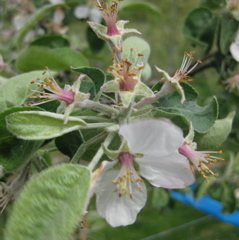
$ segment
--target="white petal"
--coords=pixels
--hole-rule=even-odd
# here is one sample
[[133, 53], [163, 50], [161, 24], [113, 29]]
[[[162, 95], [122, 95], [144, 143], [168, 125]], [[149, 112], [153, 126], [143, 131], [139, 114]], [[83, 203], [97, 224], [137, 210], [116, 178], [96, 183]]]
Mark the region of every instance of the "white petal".
[[100, 184], [95, 190], [97, 196], [96, 203], [98, 213], [113, 227], [121, 226], [125, 226], [134, 223], [136, 219], [138, 213], [144, 206], [146, 202], [147, 196], [146, 188], [143, 182], [139, 184], [142, 189], [141, 193], [137, 188], [137, 183], [132, 184], [132, 190], [133, 198], [131, 199], [128, 193], [121, 197], [120, 198], [117, 192], [114, 192], [116, 185], [111, 182], [117, 177], [118, 171], [110, 171], [106, 172], [101, 180]]
[[102, 18], [102, 14], [101, 13], [98, 9], [94, 8], [91, 8], [90, 13], [90, 17], [89, 15], [90, 21], [98, 23], [101, 23]]
[[129, 123], [131, 124], [121, 126], [119, 132], [127, 141], [130, 149], [131, 149], [132, 153], [139, 153], [157, 155], [164, 156], [176, 151], [180, 147], [183, 142], [183, 135], [182, 130], [171, 122], [169, 119], [152, 119], [140, 120], [137, 122]]
[[195, 177], [191, 169], [187, 159], [183, 156], [176, 152], [175, 152], [170, 155], [162, 157], [159, 156], [145, 155], [141, 158], [136, 159], [139, 165], [141, 175], [149, 181], [153, 186], [159, 187], [170, 188], [168, 189], [177, 188], [184, 188], [190, 185], [195, 181]]
[[238, 62], [239, 62], [239, 43], [237, 42], [233, 42], [230, 46], [230, 51], [234, 59]]
[[88, 6], [84, 5], [80, 5], [76, 7], [74, 11], [74, 14], [76, 18], [80, 19], [84, 19], [88, 17], [90, 12], [90, 8]]

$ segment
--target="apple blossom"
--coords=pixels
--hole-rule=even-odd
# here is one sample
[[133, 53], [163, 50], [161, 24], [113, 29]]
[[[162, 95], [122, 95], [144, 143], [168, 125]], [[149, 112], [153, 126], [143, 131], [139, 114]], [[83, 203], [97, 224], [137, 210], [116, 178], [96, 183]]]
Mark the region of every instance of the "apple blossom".
[[191, 67], [191, 65], [194, 59], [192, 56], [195, 52], [193, 51], [189, 53], [185, 52], [184, 51], [184, 56], [180, 69], [176, 71], [176, 72], [173, 77], [170, 77], [168, 73], [161, 69], [155, 66], [156, 70], [164, 75], [164, 78], [166, 81], [162, 87], [161, 91], [168, 94], [174, 91], [175, 89], [181, 96], [181, 103], [182, 103], [186, 100], [185, 97], [184, 91], [181, 86], [180, 83], [180, 82], [187, 81], [191, 81], [191, 80], [188, 74], [202, 61], [198, 60], [196, 64]]
[[[50, 93], [43, 91], [38, 91], [30, 89], [29, 90], [38, 94], [34, 96], [32, 95], [31, 94], [30, 98], [42, 99], [47, 99], [47, 100], [39, 103], [29, 104], [29, 106], [42, 104], [42, 103], [56, 100], [60, 100], [61, 102], [57, 110], [58, 113], [65, 113], [64, 122], [64, 124], [66, 124], [68, 120], [68, 118], [70, 114], [73, 110], [77, 103], [85, 100], [89, 98], [91, 94], [87, 94], [80, 92], [79, 91], [80, 85], [82, 80], [85, 76], [86, 75], [81, 75], [74, 83], [72, 86], [68, 85], [67, 84], [63, 90], [57, 83], [54, 78], [51, 74], [47, 67], [46, 68], [47, 70], [51, 77], [51, 78], [46, 77], [43, 81], [40, 81], [40, 79], [37, 79], [37, 83], [36, 81], [32, 81], [31, 84], [36, 84], [40, 87], [41, 87], [50, 92]], [[43, 75], [47, 72], [45, 71], [44, 70]]]
[[[196, 180], [191, 170], [187, 159], [178, 153], [177, 149], [180, 147], [183, 141], [183, 134], [180, 128], [179, 128], [170, 121], [165, 119], [147, 119], [120, 126], [119, 133], [123, 138], [123, 143], [118, 151], [112, 151], [105, 148], [105, 152], [113, 161], [103, 161], [99, 169], [94, 172], [93, 179], [94, 191], [97, 197], [96, 202], [98, 212], [113, 227], [132, 224], [136, 219], [138, 213], [146, 203], [147, 195], [146, 187], [143, 180], [140, 175], [151, 183], [154, 187], [162, 187], [170, 189], [179, 188], [184, 188], [190, 185]], [[135, 169], [137, 164], [139, 167], [139, 174]], [[120, 170], [110, 169], [119, 166]]]
[[115, 56], [115, 60], [118, 62], [122, 61], [121, 60], [122, 44], [122, 36], [125, 34], [130, 33], [134, 33], [141, 34], [135, 29], [125, 29], [124, 26], [128, 21], [121, 20], [117, 22], [116, 22], [118, 11], [119, 5], [118, 1], [119, 2], [123, 0], [119, 0], [115, 1], [112, 1], [112, 2], [111, 6], [109, 3], [102, 1], [97, 1], [97, 3], [93, 3], [99, 10], [101, 13], [106, 23], [106, 27], [98, 23], [94, 22], [88, 22], [89, 25], [92, 29], [97, 35], [100, 38], [106, 41]]
[[209, 177], [205, 174], [210, 174], [216, 177], [218, 174], [213, 172], [213, 171], [208, 168], [207, 165], [214, 165], [217, 161], [218, 160], [222, 161], [225, 159], [218, 157], [213, 156], [210, 154], [220, 154], [223, 152], [221, 151], [196, 151], [197, 145], [193, 140], [194, 136], [194, 130], [191, 122], [189, 132], [184, 141], [183, 145], [178, 149], [178, 152], [184, 156], [193, 163], [193, 164], [197, 169], [202, 176], [204, 177], [207, 182], [209, 181]]
[[[128, 107], [131, 102], [134, 98], [134, 97], [139, 95], [147, 97], [151, 97], [155, 96], [151, 89], [141, 82], [141, 73], [144, 68], [143, 64], [144, 63], [140, 62], [140, 57], [144, 55], [138, 53], [138, 59], [133, 63], [131, 62], [131, 58], [130, 56], [130, 60], [126, 59], [122, 59], [120, 63], [116, 62], [111, 66], [109, 71], [112, 75], [114, 79], [104, 84], [100, 89], [104, 92], [115, 92], [119, 94], [122, 102], [123, 106]], [[132, 53], [133, 49], [131, 49]]]

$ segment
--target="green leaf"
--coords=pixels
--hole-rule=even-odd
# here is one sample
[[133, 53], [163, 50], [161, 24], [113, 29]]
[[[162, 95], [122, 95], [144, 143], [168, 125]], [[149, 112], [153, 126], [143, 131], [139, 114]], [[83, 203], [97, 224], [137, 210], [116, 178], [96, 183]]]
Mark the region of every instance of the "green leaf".
[[200, 4], [203, 8], [204, 7], [211, 9], [216, 9], [221, 8], [225, 6], [225, 0], [200, 0]]
[[60, 164], [60, 165], [52, 167], [33, 177], [32, 178], [23, 189], [15, 203], [6, 228], [6, 240], [44, 240], [48, 239], [57, 240], [69, 240], [74, 231], [74, 229], [79, 223], [81, 218], [84, 213], [86, 204], [88, 199], [88, 195], [90, 184], [91, 175], [88, 169], [80, 165], [66, 164]]
[[75, 67], [82, 66], [88, 66], [89, 64], [87, 59], [80, 53], [75, 51], [68, 47], [49, 48], [44, 46], [32, 45], [26, 49], [21, 52], [16, 62], [16, 66], [20, 71], [25, 72], [39, 69], [43, 69], [47, 65], [50, 69], [61, 70], [71, 70], [71, 66]]
[[136, 12], [141, 11], [145, 13], [146, 12], [150, 14], [154, 14], [160, 16], [160, 10], [159, 10], [157, 5], [150, 3], [146, 1], [137, 1], [137, 2], [134, 0], [127, 0], [129, 1], [125, 1], [121, 2], [120, 9], [121, 10], [129, 10], [138, 11]]
[[238, 29], [238, 21], [235, 20], [231, 15], [226, 13], [221, 16], [220, 39], [220, 49], [223, 54], [227, 54], [228, 51], [230, 46], [233, 41], [235, 36]]
[[[94, 91], [91, 90], [91, 95], [93, 92], [93, 96], [91, 96], [91, 100], [100, 90], [101, 86], [105, 83], [106, 77], [106, 76], [103, 71], [97, 68], [89, 67], [78, 67], [76, 68], [72, 67], [72, 69], [73, 71], [82, 73], [87, 75], [93, 81], [94, 85]], [[93, 84], [90, 88], [89, 83], [87, 88], [84, 84], [84, 82], [82, 82], [81, 90], [86, 93], [90, 92], [89, 91], [93, 86]], [[85, 92], [84, 88], [86, 88], [88, 91], [89, 92]]]
[[179, 116], [189, 125], [190, 120], [193, 123], [194, 130], [200, 133], [204, 133], [208, 131], [212, 127], [216, 120], [218, 115], [218, 106], [216, 98], [214, 97], [211, 102], [207, 105], [203, 107], [197, 105], [198, 94], [193, 87], [186, 83], [180, 83], [183, 89], [185, 94], [186, 100], [183, 104], [180, 103], [181, 97], [177, 91], [167, 95], [165, 97], [161, 98], [153, 105], [157, 108], [157, 112], [155, 116], [162, 116], [171, 118], [175, 116]]
[[17, 112], [10, 115], [6, 117], [7, 125], [9, 131], [13, 134], [20, 138], [25, 139], [32, 140], [49, 139], [60, 136], [64, 134], [78, 129], [82, 126], [86, 126], [86, 123], [82, 120], [76, 117], [69, 117], [67, 124], [64, 124], [64, 115], [48, 112], [40, 112], [36, 111], [26, 112]]
[[11, 172], [15, 172], [17, 171], [27, 164], [33, 155], [39, 148], [42, 145], [43, 141], [33, 141], [27, 140], [27, 141], [19, 139], [18, 139], [7, 130], [6, 124], [5, 117], [15, 112], [24, 111], [31, 111], [35, 110], [40, 109], [36, 107], [19, 107], [17, 108], [12, 108], [0, 113], [0, 133], [1, 131], [0, 138], [0, 165], [2, 165], [6, 171]]
[[199, 182], [197, 179], [196, 185], [194, 189], [195, 197], [196, 200], [199, 200], [202, 196], [206, 195], [210, 187], [216, 182], [217, 178], [213, 177], [215, 176], [209, 175], [211, 176], [207, 176], [209, 177], [209, 181], [208, 182], [204, 179], [205, 178], [201, 179], [200, 185], [198, 182]]
[[225, 182], [223, 184], [223, 190], [221, 198], [222, 204], [223, 206], [222, 211], [224, 214], [228, 214], [232, 213], [235, 209], [236, 205], [236, 201], [234, 192], [235, 188], [233, 186], [229, 186], [232, 184]]
[[7, 78], [0, 76], [0, 85], [7, 81]]
[[[145, 67], [142, 71], [142, 80], [145, 81], [151, 76], [151, 68], [149, 64], [148, 65], [148, 61], [150, 54], [150, 46], [148, 43], [148, 42], [141, 38], [133, 36], [134, 37], [129, 37], [124, 40], [123, 45], [123, 57], [124, 59], [128, 59], [133, 63], [137, 61], [139, 59], [138, 63], [139, 62], [143, 62], [143, 63]], [[144, 56], [138, 57], [139, 52], [141, 54]], [[129, 50], [133, 48], [133, 51]]]
[[160, 209], [164, 207], [168, 204], [170, 198], [169, 194], [165, 189], [161, 188], [153, 188], [152, 199], [152, 206], [158, 210], [162, 210]]
[[105, 41], [97, 37], [97, 36], [93, 30], [89, 27], [87, 29], [86, 37], [87, 35], [87, 40], [91, 50], [93, 53], [97, 53], [101, 51], [105, 44]]
[[70, 47], [70, 45], [69, 41], [65, 38], [61, 36], [51, 35], [50, 36], [46, 36], [39, 38], [33, 42], [32, 41], [31, 46], [42, 46], [50, 48], [68, 47]]
[[65, 134], [62, 136], [58, 137], [55, 139], [55, 143], [58, 149], [64, 154], [70, 157], [71, 158], [74, 156], [79, 147], [83, 142], [80, 134], [78, 130]]
[[25, 36], [31, 28], [32, 28], [44, 17], [53, 9], [60, 6], [66, 6], [63, 4], [49, 4], [42, 7], [43, 8], [38, 9], [38, 11], [33, 14], [19, 31], [16, 39], [16, 43], [19, 45], [21, 44]]
[[210, 50], [214, 40], [214, 36], [217, 28], [218, 18], [213, 16], [210, 10], [209, 10], [205, 8], [199, 8], [194, 10], [193, 10], [188, 16], [185, 21], [183, 28], [183, 33], [184, 33], [186, 37], [193, 41], [197, 44], [202, 45], [203, 43], [207, 45], [207, 50], [206, 48], [207, 53]]
[[[143, 62], [145, 65], [148, 61], [148, 59], [150, 55], [150, 46], [147, 41], [139, 37], [132, 36], [127, 38], [123, 41], [123, 57], [124, 59], [128, 59], [133, 62], [135, 62], [138, 58], [138, 53], [143, 54], [143, 56], [139, 58], [140, 62]], [[133, 51], [129, 50], [133, 48]]]
[[[19, 75], [18, 75], [9, 79], [3, 83], [0, 87], [0, 112], [12, 107], [14, 107], [21, 106], [30, 95], [32, 95], [32, 92], [27, 90], [30, 88], [34, 90], [38, 89], [37, 85], [29, 83], [33, 80], [37, 80], [35, 79], [39, 78], [42, 80], [48, 76], [49, 76], [47, 72], [43, 77], [42, 72], [44, 71], [34, 71], [32, 72], [27, 73]], [[56, 73], [52, 72], [53, 75], [56, 75]]]
[[198, 149], [211, 149], [218, 148], [227, 138], [230, 132], [231, 132], [233, 119], [235, 114], [235, 112], [231, 112], [226, 118], [222, 119], [216, 120], [214, 125], [204, 134], [196, 133], [194, 140], [197, 144]]
[[152, 70], [149, 64], [148, 63], [144, 66], [146, 67], [142, 70], [141, 79], [143, 82], [147, 82], [147, 81], [151, 76], [152, 74]]

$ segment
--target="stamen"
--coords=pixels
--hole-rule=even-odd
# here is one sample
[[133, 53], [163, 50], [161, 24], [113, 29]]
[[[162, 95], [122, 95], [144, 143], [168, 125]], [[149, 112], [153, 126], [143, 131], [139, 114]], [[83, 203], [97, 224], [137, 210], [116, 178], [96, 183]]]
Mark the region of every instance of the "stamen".
[[185, 156], [186, 157], [195, 165], [199, 172], [206, 180], [207, 182], [209, 179], [207, 175], [206, 177], [206, 174], [210, 174], [216, 177], [217, 175], [218, 177], [218, 173], [215, 173], [206, 166], [206, 164], [209, 165], [213, 166], [218, 160], [221, 161], [225, 159], [214, 156], [210, 155], [213, 154], [220, 154], [223, 152], [221, 151], [217, 151], [219, 152], [213, 151], [196, 151], [186, 144], [185, 144], [180, 148], [179, 149], [179, 153]]
[[121, 164], [121, 169], [119, 173], [116, 178], [111, 183], [116, 184], [116, 188], [115, 188], [114, 192], [118, 192], [118, 197], [122, 197], [127, 194], [129, 194], [130, 199], [133, 199], [133, 190], [132, 190], [136, 183], [137, 190], [141, 192], [142, 191], [142, 187], [140, 185], [143, 181], [138, 175], [135, 170], [133, 166], [133, 161], [134, 159], [132, 155], [128, 153], [124, 153], [120, 155], [119, 160]]

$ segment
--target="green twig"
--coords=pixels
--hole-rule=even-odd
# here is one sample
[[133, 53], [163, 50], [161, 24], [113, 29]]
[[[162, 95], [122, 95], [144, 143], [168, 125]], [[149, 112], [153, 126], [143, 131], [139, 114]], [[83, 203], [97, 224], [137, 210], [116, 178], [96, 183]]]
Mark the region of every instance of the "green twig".
[[82, 143], [78, 149], [75, 154], [72, 158], [70, 162], [71, 163], [79, 163], [79, 162], [81, 158], [84, 154], [88, 147], [90, 146], [104, 137], [107, 133], [108, 132], [103, 132], [83, 143]]
[[[90, 171], [94, 171], [93, 170], [100, 160], [104, 153], [102, 145], [98, 150], [97, 152], [88, 166], [88, 167]], [[116, 134], [116, 132], [110, 132], [105, 140], [103, 144], [106, 147], [108, 147], [110, 143], [111, 143], [114, 138]]]

